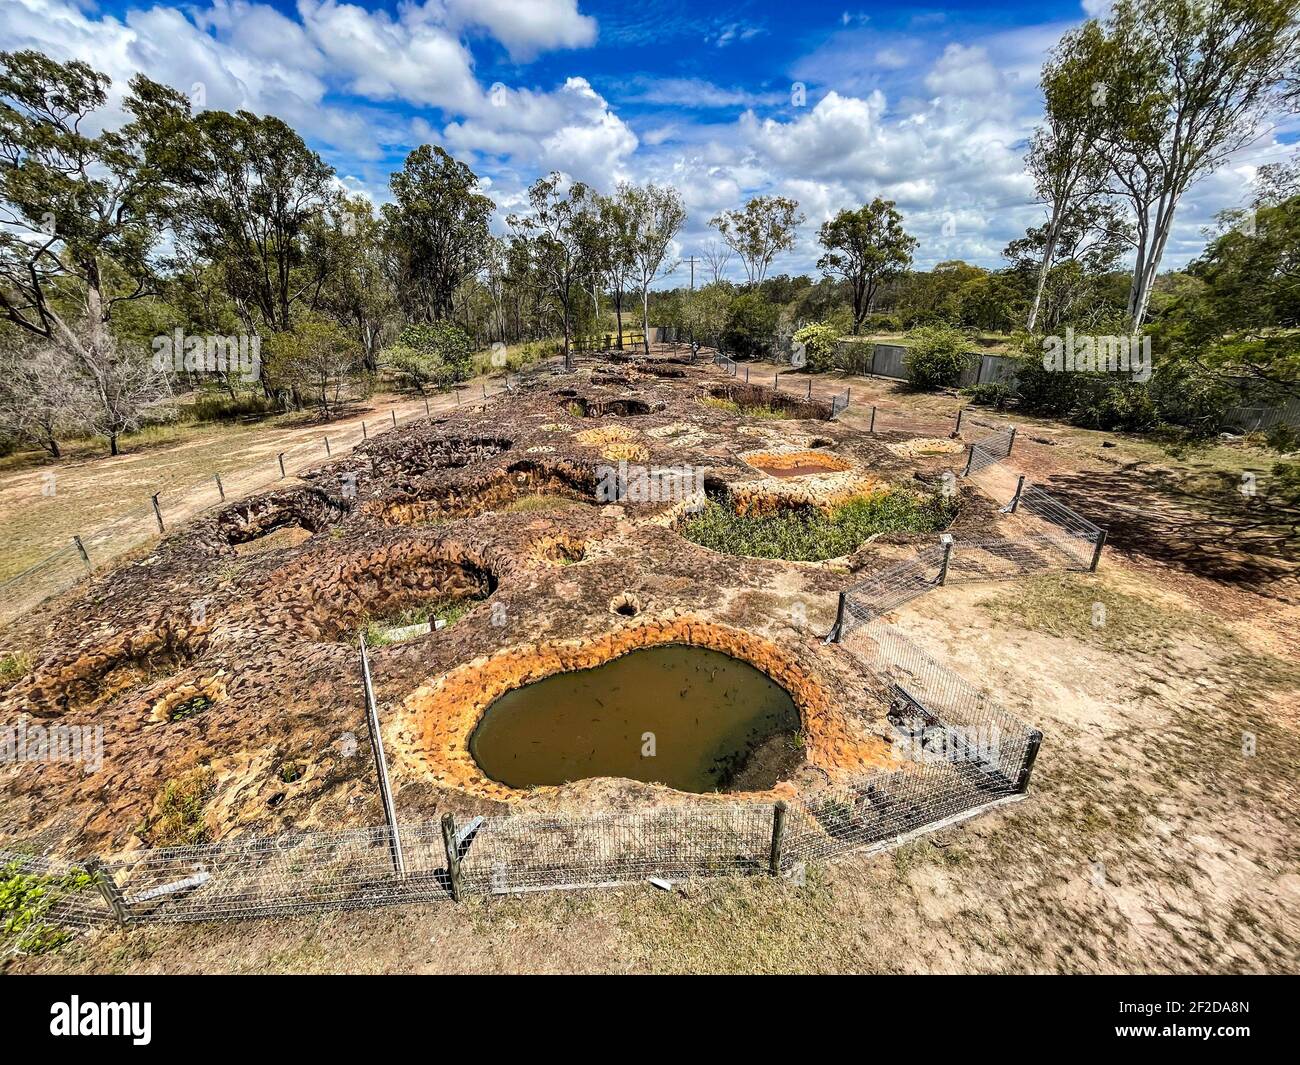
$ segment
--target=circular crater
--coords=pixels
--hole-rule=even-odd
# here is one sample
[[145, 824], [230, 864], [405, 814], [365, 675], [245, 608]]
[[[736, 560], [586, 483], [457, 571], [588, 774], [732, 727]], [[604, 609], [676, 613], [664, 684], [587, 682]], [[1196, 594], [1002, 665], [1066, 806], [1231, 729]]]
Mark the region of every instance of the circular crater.
[[[694, 617], [643, 618], [596, 638], [522, 646], [455, 668], [404, 699], [397, 723], [394, 749], [406, 770], [437, 785], [495, 799], [518, 802], [534, 788], [599, 775], [666, 784], [684, 791], [768, 792], [776, 782], [787, 779], [803, 760], [826, 767], [896, 766], [887, 740], [850, 733], [826, 690], [789, 652], [754, 634]], [[517, 775], [509, 766], [527, 754], [514, 725], [520, 721], [541, 745], [550, 744], [551, 777]], [[631, 657], [647, 648], [668, 652], [662, 655]], [[518, 691], [506, 704], [496, 701]], [[538, 684], [557, 677], [548, 689]], [[717, 656], [694, 654], [704, 648]]]
[[852, 464], [841, 457], [821, 451], [759, 452], [742, 456], [747, 464], [773, 477], [784, 479], [838, 473], [852, 469]]
[[308, 486], [259, 495], [227, 506], [216, 517], [217, 528], [223, 542], [243, 554], [292, 546], [305, 540], [334, 524], [347, 513], [348, 507], [344, 502], [315, 487]]
[[468, 484], [431, 486], [427, 491], [406, 492], [366, 507], [391, 524], [411, 525], [443, 522], [470, 517], [493, 511], [531, 509], [523, 500], [536, 499], [548, 504], [557, 500], [597, 505], [595, 475], [591, 470], [559, 462], [546, 462], [536, 458], [519, 461]]
[[497, 588], [497, 578], [485, 562], [452, 548], [415, 541], [393, 543], [366, 555], [354, 556], [335, 564], [328, 574], [302, 573], [309, 599], [291, 610], [286, 622], [300, 629], [308, 639], [323, 640], [352, 639], [357, 630], [374, 619], [401, 618], [405, 613], [427, 607], [486, 600]]

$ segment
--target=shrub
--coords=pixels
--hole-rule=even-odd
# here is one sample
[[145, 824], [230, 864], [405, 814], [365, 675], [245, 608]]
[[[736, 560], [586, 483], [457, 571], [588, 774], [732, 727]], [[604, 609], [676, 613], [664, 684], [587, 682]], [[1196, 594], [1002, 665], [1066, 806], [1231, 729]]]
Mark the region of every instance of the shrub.
[[758, 292], [745, 292], [731, 301], [723, 342], [727, 349], [743, 358], [759, 358], [769, 353], [779, 320], [779, 308], [765, 299]]
[[837, 345], [834, 358], [836, 367], [852, 374], [869, 374], [872, 368], [875, 345], [874, 341], [845, 339]]
[[871, 333], [893, 333], [902, 332], [904, 327], [901, 318], [893, 314], [878, 313], [869, 315], [864, 319], [862, 327], [863, 331]]
[[808, 370], [815, 372], [823, 372], [833, 367], [833, 357], [839, 337], [839, 330], [825, 323], [813, 323], [795, 332], [793, 339], [804, 346]]
[[937, 324], [915, 328], [909, 333], [907, 339], [909, 350], [905, 360], [911, 387], [918, 390], [929, 391], [956, 384], [969, 360], [967, 337], [958, 329], [947, 325]]
[[739, 515], [733, 507], [710, 501], [698, 514], [686, 518], [681, 530], [684, 537], [711, 549], [730, 554], [797, 561], [822, 561], [852, 553], [872, 534], [887, 532], [931, 531], [946, 527], [953, 519], [954, 503], [938, 495], [923, 496], [895, 489], [848, 502], [828, 513], [811, 507], [786, 509], [775, 514], [758, 516]]
[[1016, 392], [1004, 382], [978, 384], [962, 390], [964, 394], [970, 397], [972, 403], [983, 406], [988, 406], [998, 411], [1005, 410]]
[[445, 388], [470, 376], [474, 347], [473, 341], [465, 331], [455, 324], [445, 321], [429, 324], [408, 325], [399, 335], [396, 344], [386, 352], [386, 361], [415, 388], [422, 392], [428, 387]]

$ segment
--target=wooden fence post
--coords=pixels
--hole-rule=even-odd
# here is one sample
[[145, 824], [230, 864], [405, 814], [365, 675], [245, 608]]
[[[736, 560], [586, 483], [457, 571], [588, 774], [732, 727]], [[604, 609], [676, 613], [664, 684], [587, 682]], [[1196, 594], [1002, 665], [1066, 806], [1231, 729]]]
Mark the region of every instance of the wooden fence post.
[[769, 862], [769, 872], [772, 877], [780, 876], [780, 871], [783, 840], [787, 811], [787, 803], [782, 800], [775, 803], [773, 809], [773, 820]]
[[330, 444], [327, 435], [325, 434], [324, 439], [325, 448], [327, 453], [327, 457], [330, 457], [332, 453]]
[[151, 498], [152, 505], [160, 533], [165, 533], [165, 527], [160, 508], [159, 499], [160, 493], [154, 493]]
[[1105, 545], [1107, 537], [1107, 529], [1100, 530], [1089, 569], [1090, 572], [1096, 572], [1104, 545]]
[[423, 398], [427, 417], [431, 417], [431, 412], [429, 400], [426, 394]]
[[875, 430], [876, 414], [877, 409], [874, 404], [871, 409], [869, 432], [870, 433], [874, 434]]
[[1010, 439], [1008, 443], [1008, 448], [1007, 455], [1009, 457], [1014, 446], [1017, 431], [1017, 427], [1013, 426], [1010, 431]]
[[214, 477], [218, 489], [220, 500], [224, 501], [226, 497], [221, 476], [218, 472]]
[[392, 423], [393, 427], [397, 427], [397, 417], [395, 408], [392, 408], [390, 411], [392, 418]]
[[361, 425], [363, 433], [363, 439], [368, 439], [368, 434], [366, 424], [363, 419]]
[[390, 853], [396, 872], [403, 877], [406, 872], [396, 812], [388, 776], [370, 670], [369, 659], [364, 634], [360, 638], [360, 651], [364, 699], [368, 725], [376, 768], [382, 806], [391, 835], [389, 845]]
[[456, 838], [456, 828], [454, 815], [448, 812], [443, 815], [441, 822], [446, 854], [449, 884], [453, 901], [460, 902], [462, 894], [462, 884], [459, 849]]
[[953, 436], [960, 436], [963, 416], [964, 416], [965, 407], [963, 407], [958, 410]]
[[941, 537], [941, 542], [943, 546], [943, 554], [940, 571], [937, 578], [936, 583], [939, 587], [945, 585], [948, 572], [950, 559], [953, 548], [953, 537], [949, 534], [943, 534]]
[[284, 453], [278, 453], [278, 460], [280, 471], [280, 475], [281, 479], [284, 479], [286, 475], [284, 461]]
[[88, 553], [79, 535], [74, 535], [72, 539], [79, 554], [88, 571], [92, 571], [93, 569]]

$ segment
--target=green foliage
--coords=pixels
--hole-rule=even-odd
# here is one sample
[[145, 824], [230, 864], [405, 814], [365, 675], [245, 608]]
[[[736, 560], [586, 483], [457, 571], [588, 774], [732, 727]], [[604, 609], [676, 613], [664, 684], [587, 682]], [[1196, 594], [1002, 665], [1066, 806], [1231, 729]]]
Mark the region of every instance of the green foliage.
[[841, 276], [852, 292], [853, 330], [856, 334], [881, 284], [900, 276], [909, 267], [918, 242], [902, 228], [902, 219], [893, 202], [878, 198], [855, 210], [844, 209], [820, 227], [819, 242], [827, 251], [818, 262], [818, 269]]
[[780, 420], [793, 418], [792, 414], [786, 409], [761, 403], [741, 403], [725, 397], [704, 396], [698, 401], [703, 405], [730, 413], [766, 420]]
[[0, 689], [8, 687], [30, 671], [32, 664], [31, 655], [24, 652], [6, 654], [0, 657]]
[[263, 344], [263, 375], [274, 390], [287, 392], [300, 401], [312, 400], [326, 413], [338, 406], [349, 383], [361, 368], [359, 345], [335, 323], [320, 318], [310, 318], [296, 324], [292, 331], [274, 334]]
[[723, 241], [740, 257], [750, 284], [761, 284], [772, 261], [778, 253], [794, 247], [796, 229], [805, 219], [796, 200], [780, 196], [759, 196], [750, 200], [743, 210], [725, 211], [711, 220], [710, 225], [717, 229]]
[[727, 350], [743, 358], [760, 358], [769, 353], [777, 328], [780, 310], [778, 306], [769, 302], [759, 292], [749, 291], [736, 296], [731, 302], [723, 341]]
[[94, 884], [94, 879], [88, 872], [75, 868], [60, 876], [38, 875], [23, 872], [21, 862], [12, 862], [0, 869], [0, 938], [20, 953], [39, 954], [56, 949], [72, 938], [71, 930], [46, 921], [45, 917], [62, 896], [82, 891]]
[[808, 369], [814, 372], [823, 372], [833, 367], [835, 348], [840, 336], [839, 330], [825, 323], [813, 323], [795, 332], [794, 340], [804, 345]]
[[165, 782], [155, 801], [155, 812], [143, 830], [153, 847], [164, 847], [201, 844], [209, 841], [210, 835], [204, 816], [204, 806], [215, 786], [215, 773], [208, 767], [197, 767]]
[[442, 620], [446, 627], [450, 627], [463, 617], [479, 600], [475, 598], [462, 598], [453, 599], [444, 598], [418, 607], [408, 608], [393, 616], [367, 620], [362, 630], [368, 647], [374, 648], [383, 647], [398, 641], [388, 634], [392, 630]]
[[700, 545], [729, 554], [796, 561], [821, 561], [849, 554], [876, 533], [932, 531], [946, 527], [954, 516], [955, 504], [937, 495], [922, 496], [901, 490], [892, 490], [856, 500], [827, 512], [814, 508], [790, 508], [771, 515], [757, 516], [739, 515], [732, 506], [711, 501], [697, 514], [689, 516], [681, 526], [682, 535]]
[[914, 328], [907, 336], [908, 352], [905, 358], [911, 388], [922, 391], [930, 391], [945, 387], [956, 385], [963, 370], [969, 362], [969, 340], [960, 330], [948, 325], [938, 324]]
[[471, 376], [473, 367], [474, 345], [470, 337], [456, 324], [444, 320], [430, 324], [412, 324], [403, 329], [394, 345], [385, 352], [385, 362], [414, 388], [422, 393], [429, 388], [445, 389]]
[[983, 406], [988, 406], [998, 411], [1005, 411], [1015, 394], [1014, 389], [1005, 382], [979, 384], [962, 389], [962, 393], [970, 398], [972, 403]]

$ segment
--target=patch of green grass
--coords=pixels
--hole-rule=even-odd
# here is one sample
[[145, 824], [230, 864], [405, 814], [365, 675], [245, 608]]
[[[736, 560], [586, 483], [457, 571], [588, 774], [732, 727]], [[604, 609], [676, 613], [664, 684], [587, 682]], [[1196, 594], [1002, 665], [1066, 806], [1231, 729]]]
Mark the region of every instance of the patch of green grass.
[[24, 873], [20, 863], [14, 862], [0, 868], [0, 941], [21, 953], [38, 954], [57, 949], [72, 938], [72, 932], [63, 926], [44, 920], [49, 911], [62, 896], [83, 890], [94, 883], [94, 878], [88, 872], [75, 868], [60, 877]]
[[898, 489], [855, 500], [827, 513], [812, 507], [787, 509], [771, 515], [751, 516], [738, 514], [733, 507], [711, 501], [698, 513], [687, 518], [679, 529], [684, 537], [707, 548], [729, 554], [796, 561], [821, 561], [849, 554], [874, 534], [886, 532], [919, 532], [940, 530], [952, 521], [954, 505], [938, 495], [922, 496]]
[[1053, 636], [1082, 641], [1110, 650], [1158, 650], [1167, 645], [1172, 638], [1195, 627], [1200, 621], [1195, 615], [1109, 586], [1098, 579], [1070, 574], [1041, 575], [1010, 585], [979, 604], [997, 622]]
[[785, 409], [765, 404], [742, 404], [728, 398], [707, 396], [698, 399], [702, 405], [734, 414], [767, 420], [788, 419], [795, 417], [792, 413]]
[[197, 767], [164, 783], [155, 804], [158, 813], [147, 826], [146, 833], [151, 845], [161, 847], [203, 844], [209, 841], [210, 833], [204, 818], [204, 806], [215, 786], [215, 773], [208, 767]]
[[578, 505], [577, 501], [560, 495], [543, 493], [522, 495], [498, 509], [500, 513], [527, 513], [552, 510], [572, 507]]
[[172, 707], [169, 713], [169, 721], [176, 722], [184, 720], [209, 708], [212, 704], [212, 699], [205, 695], [199, 694]]
[[387, 635], [389, 630], [442, 620], [448, 628], [462, 618], [479, 600], [475, 598], [440, 599], [428, 604], [407, 609], [389, 617], [368, 619], [363, 629], [367, 646], [374, 648], [383, 647], [398, 641]]
[[0, 689], [7, 688], [27, 674], [32, 666], [32, 659], [30, 655], [23, 652], [0, 655]]

